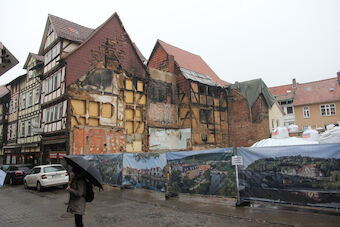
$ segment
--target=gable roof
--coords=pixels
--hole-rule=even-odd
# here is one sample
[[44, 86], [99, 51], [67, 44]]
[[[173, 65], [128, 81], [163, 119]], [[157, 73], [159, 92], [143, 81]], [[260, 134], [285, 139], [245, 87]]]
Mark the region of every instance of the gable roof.
[[[104, 33], [105, 41], [110, 38], [110, 33], [114, 38], [117, 45], [115, 48], [114, 53], [123, 69], [127, 72], [133, 75], [145, 77], [147, 73], [146, 67], [142, 61], [142, 55], [140, 55], [136, 45], [132, 42], [121, 21], [117, 13], [116, 12], [89, 35], [87, 39], [83, 42], [76, 48], [65, 56], [64, 58], [67, 62], [69, 58], [72, 58], [72, 55], [79, 53], [84, 46], [99, 48], [98, 47], [103, 40], [95, 40], [95, 37], [101, 33], [103, 29], [108, 27], [108, 32]], [[66, 86], [68, 86], [80, 78], [86, 72], [90, 70], [90, 65], [86, 65], [85, 62], [82, 66], [77, 68], [77, 72], [73, 72], [73, 74], [68, 76], [66, 80]], [[121, 33], [118, 34], [114, 33], [118, 31], [115, 22], [118, 22], [118, 29], [121, 29]], [[121, 34], [127, 38], [126, 42], [122, 42]], [[71, 71], [70, 67], [67, 67], [67, 73]], [[90, 51], [87, 51], [87, 55], [90, 55]], [[131, 58], [131, 54], [137, 58]], [[121, 56], [123, 52], [125, 56]]]
[[340, 86], [338, 82], [337, 83], [337, 78], [331, 78], [329, 79], [328, 79], [317, 81], [306, 83], [298, 84], [295, 97], [293, 104], [296, 105], [313, 104], [329, 102], [335, 101], [339, 101], [340, 99]]
[[246, 99], [248, 103], [248, 106], [251, 107], [255, 104], [259, 96], [262, 94], [269, 108], [274, 104], [276, 100], [275, 99], [262, 79], [258, 78], [260, 79], [256, 79], [242, 82], [237, 82], [234, 84], [229, 85], [228, 88], [238, 90]]
[[30, 52], [23, 67], [23, 69], [27, 69], [29, 61], [31, 57], [36, 59], [38, 61], [43, 63], [44, 61], [44, 56], [43, 56], [36, 54]]
[[[229, 83], [220, 79], [204, 60], [198, 55], [189, 52], [176, 47], [162, 41], [158, 39], [156, 44], [157, 46], [157, 43], [161, 46], [168, 55], [173, 55], [176, 63], [180, 68], [182, 68], [201, 74], [209, 76], [214, 82], [222, 86], [230, 85], [229, 84]], [[151, 59], [153, 52], [150, 57], [150, 59]]]
[[292, 88], [292, 84], [287, 84], [289, 85], [284, 85], [280, 86], [272, 87], [269, 88], [270, 92], [275, 96], [277, 100], [287, 100], [294, 99], [294, 89]]
[[41, 54], [44, 48], [44, 44], [46, 40], [46, 37], [48, 29], [49, 21], [51, 24], [54, 32], [56, 32], [57, 36], [65, 39], [80, 43], [87, 39], [92, 32], [94, 31], [94, 29], [83, 26], [67, 20], [50, 14], [48, 14], [48, 18], [46, 24], [42, 42], [39, 50], [39, 54]]

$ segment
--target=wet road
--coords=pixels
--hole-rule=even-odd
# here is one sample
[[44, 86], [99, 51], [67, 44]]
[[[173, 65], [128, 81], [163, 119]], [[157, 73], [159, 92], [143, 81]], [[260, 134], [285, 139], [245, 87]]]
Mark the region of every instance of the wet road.
[[[95, 199], [92, 203], [87, 204], [86, 214], [84, 218], [85, 226], [146, 226], [150, 227], [167, 226], [171, 227], [198, 226], [273, 226], [340, 226], [340, 213], [333, 210], [322, 210], [298, 208], [292, 208], [284, 206], [256, 203], [255, 207], [235, 208], [233, 200], [223, 198], [182, 195], [178, 198], [164, 199], [164, 194], [152, 191], [136, 189], [122, 190], [115, 188], [107, 187], [105, 191], [96, 192]], [[34, 190], [24, 190], [22, 185], [0, 187], [0, 226], [58, 226], [69, 227], [74, 226], [72, 216], [65, 212], [69, 194], [63, 189], [50, 189], [40, 193]]]

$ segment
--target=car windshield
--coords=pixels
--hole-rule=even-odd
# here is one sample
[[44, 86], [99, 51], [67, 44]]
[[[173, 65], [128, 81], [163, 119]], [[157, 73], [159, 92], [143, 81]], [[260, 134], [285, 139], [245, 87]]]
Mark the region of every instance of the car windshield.
[[51, 166], [49, 167], [45, 167], [44, 169], [44, 173], [56, 172], [60, 171], [64, 171], [65, 169], [61, 166]]

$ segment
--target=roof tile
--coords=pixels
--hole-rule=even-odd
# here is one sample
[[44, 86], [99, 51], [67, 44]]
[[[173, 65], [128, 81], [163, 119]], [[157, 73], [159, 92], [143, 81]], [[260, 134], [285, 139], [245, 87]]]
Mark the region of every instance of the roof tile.
[[63, 38], [74, 41], [78, 42], [82, 42], [87, 39], [88, 36], [95, 30], [75, 23], [56, 16], [49, 14], [49, 17], [52, 24], [54, 30], [57, 34], [57, 36]]
[[223, 86], [229, 85], [229, 83], [220, 79], [215, 73], [208, 65], [200, 56], [181, 49], [166, 43], [160, 40], [158, 40], [159, 43], [169, 55], [173, 55], [178, 66], [201, 74], [208, 75], [213, 80], [217, 83]]
[[296, 91], [296, 94], [293, 105], [302, 105], [307, 104], [322, 103], [336, 101], [340, 100], [340, 86], [337, 81], [337, 78], [332, 78], [324, 80], [316, 81], [308, 83], [298, 84]]

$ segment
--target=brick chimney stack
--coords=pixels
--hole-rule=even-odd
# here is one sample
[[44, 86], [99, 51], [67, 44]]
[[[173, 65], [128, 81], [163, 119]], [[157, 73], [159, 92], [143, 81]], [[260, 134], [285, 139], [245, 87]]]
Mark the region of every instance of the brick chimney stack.
[[292, 87], [294, 90], [297, 86], [296, 80], [294, 77], [292, 80]]
[[168, 55], [168, 71], [171, 73], [175, 73], [175, 63], [174, 56], [172, 55]]

